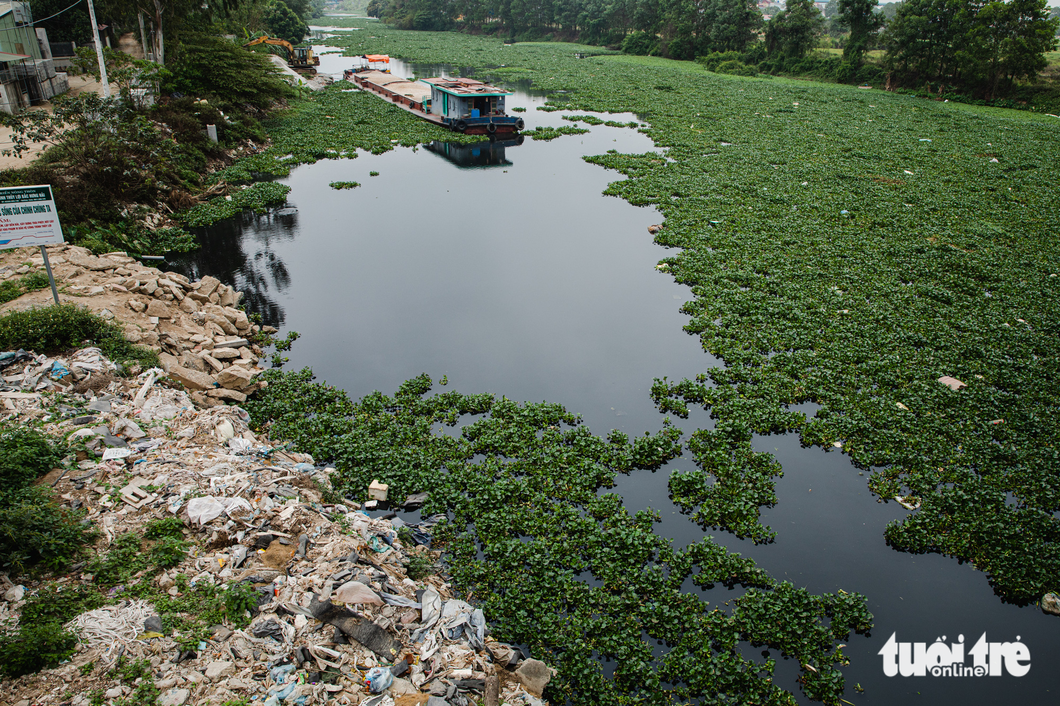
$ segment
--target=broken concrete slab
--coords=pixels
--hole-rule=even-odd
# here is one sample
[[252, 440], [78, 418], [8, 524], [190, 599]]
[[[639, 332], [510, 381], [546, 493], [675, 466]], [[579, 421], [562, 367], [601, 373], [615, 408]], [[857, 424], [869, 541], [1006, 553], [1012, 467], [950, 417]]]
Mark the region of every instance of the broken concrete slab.
[[209, 390], [217, 387], [217, 381], [213, 378], [205, 373], [186, 368], [178, 365], [171, 367], [168, 372], [169, 376], [181, 383], [186, 387], [193, 390]]

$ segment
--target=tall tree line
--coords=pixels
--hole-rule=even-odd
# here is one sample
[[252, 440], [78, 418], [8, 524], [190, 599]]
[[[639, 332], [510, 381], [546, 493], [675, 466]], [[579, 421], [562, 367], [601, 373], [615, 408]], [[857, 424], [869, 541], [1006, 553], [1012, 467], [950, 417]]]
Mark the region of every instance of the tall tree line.
[[[368, 13], [400, 28], [420, 30], [458, 30], [496, 34], [515, 39], [557, 38], [622, 48], [629, 53], [656, 54], [677, 59], [692, 59], [718, 52], [740, 52], [745, 61], [757, 63], [768, 57], [771, 66], [796, 64], [815, 48], [828, 23], [811, 0], [787, 0], [784, 8], [766, 21], [754, 0], [370, 0]], [[869, 50], [885, 49], [883, 64], [897, 85], [921, 85], [929, 81], [972, 91], [992, 99], [1018, 81], [1036, 76], [1047, 64], [1044, 54], [1057, 46], [1060, 15], [1047, 6], [1047, 0], [908, 0], [879, 7], [878, 0], [835, 0], [831, 3], [833, 27], [846, 34], [842, 62], [855, 68], [861, 66]]]
[[[165, 64], [169, 45], [177, 46], [183, 32], [229, 33], [244, 36], [261, 30], [299, 44], [308, 31], [307, 23], [311, 18], [323, 16], [324, 0], [93, 0], [99, 22], [113, 28], [115, 34], [132, 31], [139, 39], [142, 20], [149, 52]], [[73, 0], [29, 0], [32, 14], [47, 31], [50, 41], [74, 41], [81, 45], [91, 42], [92, 33], [85, 2], [71, 6]]]
[[912, 85], [934, 82], [973, 87], [986, 98], [996, 97], [1016, 81], [1035, 76], [1047, 66], [1045, 53], [1055, 48], [1060, 17], [1051, 16], [1045, 0], [905, 0], [899, 7], [894, 20], [888, 24], [881, 40], [888, 49], [887, 62], [897, 82]]

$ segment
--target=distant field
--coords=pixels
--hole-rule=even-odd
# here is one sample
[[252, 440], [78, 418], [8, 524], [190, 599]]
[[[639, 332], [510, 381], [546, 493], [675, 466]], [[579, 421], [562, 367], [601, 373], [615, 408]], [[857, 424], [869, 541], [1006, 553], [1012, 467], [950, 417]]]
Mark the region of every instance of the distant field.
[[1055, 51], [1046, 53], [1045, 57], [1049, 62], [1050, 67], [1060, 67], [1060, 51]]
[[[844, 50], [840, 48], [820, 48], [816, 50], [821, 53], [837, 56], [841, 56]], [[867, 52], [866, 56], [872, 59], [876, 59], [877, 60], [882, 59], [885, 53], [883, 50], [874, 50]]]

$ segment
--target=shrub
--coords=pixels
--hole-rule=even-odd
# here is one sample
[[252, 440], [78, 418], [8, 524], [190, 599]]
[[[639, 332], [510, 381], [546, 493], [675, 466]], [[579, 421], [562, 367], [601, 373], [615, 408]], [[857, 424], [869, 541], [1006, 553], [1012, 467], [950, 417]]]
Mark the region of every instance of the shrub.
[[0, 506], [7, 505], [17, 492], [29, 486], [38, 478], [46, 474], [61, 462], [65, 449], [60, 443], [35, 429], [24, 426], [0, 425]]
[[170, 537], [165, 537], [159, 541], [150, 551], [150, 562], [155, 566], [162, 569], [167, 569], [179, 565], [186, 557], [189, 544], [181, 539]]
[[[269, 138], [256, 118], [240, 111], [229, 111], [223, 114], [214, 104], [195, 100], [191, 95], [178, 98], [172, 97], [154, 108], [151, 114], [153, 118], [165, 123], [174, 133], [174, 138], [187, 147], [194, 148], [207, 156], [221, 156], [223, 147], [233, 147], [248, 139], [263, 142]], [[211, 124], [216, 126], [219, 142], [215, 144], [209, 140], [206, 129]], [[205, 156], [202, 163], [205, 167]]]
[[128, 697], [117, 702], [126, 706], [150, 706], [155, 704], [160, 694], [159, 688], [155, 686], [150, 662], [146, 659], [138, 659], [131, 662], [123, 653], [108, 674], [110, 678], [117, 679], [123, 684], [129, 685], [132, 689], [132, 693]]
[[419, 580], [433, 573], [433, 562], [428, 558], [418, 554], [412, 554], [409, 558], [405, 568], [408, 577], [414, 580]]
[[0, 318], [0, 349], [12, 350], [21, 348], [38, 352], [54, 352], [66, 350], [88, 342], [98, 346], [111, 359], [119, 362], [130, 361], [146, 366], [158, 365], [157, 353], [149, 349], [133, 345], [125, 340], [121, 330], [117, 326], [107, 322], [86, 309], [72, 305], [45, 307], [10, 313]]
[[59, 464], [65, 450], [62, 444], [31, 428], [0, 425], [0, 565], [20, 573], [36, 563], [43, 563], [48, 569], [56, 569], [71, 563], [92, 533], [79, 523], [75, 514], [60, 509], [49, 489], [31, 486], [33, 482]]
[[173, 252], [189, 252], [199, 247], [194, 235], [180, 228], [160, 228], [153, 231], [138, 223], [124, 221], [104, 226], [91, 219], [87, 225], [68, 228], [67, 242], [84, 247], [96, 254], [101, 254], [117, 251], [124, 251], [133, 255], [156, 255]]
[[725, 52], [713, 52], [709, 54], [697, 57], [695, 61], [709, 71], [716, 72], [720, 64], [734, 61], [743, 63], [744, 59], [744, 55], [740, 52], [736, 51], [729, 51]]
[[26, 275], [21, 279], [20, 284], [26, 291], [34, 291], [46, 288], [50, 285], [50, 281], [46, 273], [38, 270], [30, 273]]
[[643, 31], [635, 31], [626, 36], [621, 45], [621, 49], [625, 54], [640, 55], [654, 55], [658, 53], [658, 40], [654, 35]]
[[[90, 92], [72, 96], [62, 96], [54, 99], [53, 112], [26, 111], [16, 116], [3, 117], [3, 123], [12, 128], [11, 148], [1, 151], [19, 156], [34, 142], [52, 145], [17, 178], [25, 183], [48, 183], [52, 185], [59, 213], [67, 224], [80, 223], [93, 219], [117, 220], [128, 203], [156, 204], [160, 195], [176, 187], [184, 187], [188, 177], [197, 184], [200, 176], [193, 170], [180, 170], [184, 155], [179, 145], [164, 135], [157, 125], [122, 101], [104, 99]], [[105, 131], [98, 127], [102, 124], [109, 126]]]
[[245, 613], [252, 612], [257, 608], [259, 595], [252, 583], [237, 582], [229, 585], [227, 589], [219, 594], [224, 607], [224, 616], [235, 625], [242, 627], [248, 624]]
[[227, 104], [263, 110], [271, 106], [275, 100], [295, 95], [293, 89], [279, 77], [279, 73], [266, 56], [246, 50], [234, 42], [218, 37], [201, 34], [188, 34], [183, 37], [179, 55], [171, 66], [172, 75], [163, 86], [163, 90], [208, 98], [220, 108]]
[[27, 598], [20, 615], [20, 623], [25, 624], [41, 624], [51, 622], [64, 624], [82, 613], [103, 606], [105, 602], [102, 594], [88, 586], [79, 584], [67, 585], [48, 583], [33, 595]]
[[21, 571], [33, 564], [41, 562], [52, 569], [69, 563], [89, 535], [70, 513], [62, 512], [48, 489], [31, 487], [32, 483], [58, 465], [64, 452], [62, 445], [32, 428], [11, 426], [0, 426], [0, 564]]
[[49, 488], [28, 487], [7, 496], [7, 500], [0, 508], [0, 565], [15, 573], [20, 573], [39, 563], [49, 570], [56, 570], [68, 565], [79, 555], [82, 546], [90, 540], [94, 533], [90, 528], [80, 523], [76, 514], [60, 508]]
[[47, 622], [40, 624], [22, 624], [17, 632], [6, 632], [0, 635], [0, 675], [10, 678], [36, 672], [42, 669], [57, 666], [60, 661], [70, 656], [74, 651], [77, 639], [73, 633], [64, 631], [58, 622]]
[[16, 299], [26, 293], [34, 291], [48, 287], [50, 283], [46, 274], [41, 271], [34, 271], [17, 280], [11, 279], [0, 282], [0, 303], [4, 303]]
[[749, 66], [738, 60], [729, 60], [718, 64], [715, 70], [718, 73], [723, 74], [745, 76], [757, 76], [757, 71], [754, 66]]
[[111, 545], [111, 550], [104, 556], [93, 559], [87, 568], [94, 576], [95, 583], [104, 588], [114, 586], [127, 580], [134, 574], [148, 567], [148, 558], [141, 552], [141, 540], [134, 532], [128, 532], [117, 537]]
[[172, 538], [179, 539], [183, 538], [183, 532], [184, 524], [178, 517], [169, 517], [167, 518], [151, 520], [145, 526], [144, 537], [148, 539], [157, 539]]

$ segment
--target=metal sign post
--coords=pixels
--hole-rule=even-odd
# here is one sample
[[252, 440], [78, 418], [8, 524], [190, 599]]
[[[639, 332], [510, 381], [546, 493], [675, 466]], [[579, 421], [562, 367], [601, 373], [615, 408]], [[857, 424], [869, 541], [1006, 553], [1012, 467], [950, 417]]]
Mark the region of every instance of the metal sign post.
[[53, 296], [56, 305], [59, 305], [60, 303], [55, 282], [45, 245], [41, 245], [40, 249], [46, 270], [48, 275]]
[[50, 185], [0, 188], [0, 250], [24, 247], [39, 246], [50, 283], [55, 303], [60, 304], [57, 289], [45, 246], [51, 244], [62, 244], [64, 240]]

